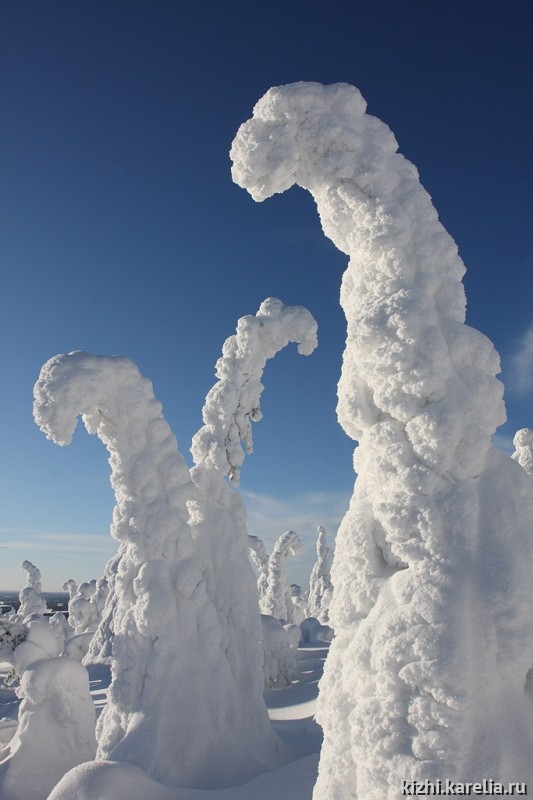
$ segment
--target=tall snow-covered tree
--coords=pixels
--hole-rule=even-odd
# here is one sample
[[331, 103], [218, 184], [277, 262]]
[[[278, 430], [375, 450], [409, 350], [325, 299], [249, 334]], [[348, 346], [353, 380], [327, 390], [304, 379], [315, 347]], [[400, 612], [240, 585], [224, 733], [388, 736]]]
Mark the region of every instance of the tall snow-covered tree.
[[347, 434], [359, 442], [354, 462], [358, 476], [351, 504], [338, 532], [332, 574], [334, 589], [330, 615], [335, 633], [319, 692], [318, 719], [325, 733], [314, 800], [394, 800], [401, 794], [402, 780], [454, 778], [475, 781], [488, 774], [499, 780], [532, 779], [532, 707], [524, 692], [525, 676], [533, 662], [532, 497], [527, 474], [491, 445], [490, 437], [505, 417], [498, 355], [487, 338], [465, 324], [464, 266], [412, 164], [398, 153], [396, 140], [386, 125], [366, 113], [366, 104], [358, 90], [345, 84], [298, 83], [269, 90], [255, 107], [253, 118], [242, 125], [232, 146], [233, 178], [259, 202], [296, 184], [313, 193], [324, 232], [350, 260], [340, 288], [348, 329], [339, 390], [338, 417]]
[[289, 555], [297, 556], [301, 549], [301, 543], [297, 534], [293, 531], [286, 531], [276, 541], [268, 563], [268, 577], [267, 588], [262, 609], [263, 613], [286, 622], [293, 622], [292, 601], [291, 596], [292, 592], [287, 573], [287, 559]]
[[187, 507], [196, 490], [151, 386], [129, 359], [100, 357], [78, 352], [55, 357], [44, 365], [35, 388], [34, 418], [47, 436], [63, 446], [69, 443], [80, 414], [89, 433], [96, 433], [107, 447], [116, 502], [111, 533], [122, 545], [109, 573], [114, 573], [112, 619], [105, 622], [112, 633], [111, 656], [112, 679], [107, 704], [98, 724], [98, 758], [135, 764], [155, 779], [170, 785], [208, 788], [227, 785], [262, 772], [272, 763], [275, 744], [271, 730], [262, 719], [255, 720], [235, 680], [213, 603], [194, 552]]
[[[330, 551], [326, 543], [327, 534], [324, 526], [319, 526], [317, 532], [317, 541], [316, 545], [317, 559], [312, 569], [310, 577], [308, 602], [306, 616], [317, 618], [323, 624], [327, 624], [328, 619], [327, 602], [331, 596], [332, 586], [330, 572]], [[324, 598], [328, 599], [324, 603]]]
[[234, 486], [238, 485], [240, 468], [247, 453], [252, 451], [252, 422], [261, 420], [260, 399], [263, 388], [261, 381], [266, 362], [291, 342], [297, 343], [299, 354], [310, 355], [317, 345], [317, 325], [311, 314], [305, 308], [285, 306], [280, 300], [269, 298], [261, 304], [256, 316], [246, 316], [238, 320], [236, 334], [226, 340], [216, 367], [217, 381], [208, 393], [203, 410], [204, 426], [194, 435], [191, 450], [195, 465], [191, 472], [197, 491], [197, 499], [191, 508], [196, 549], [207, 583], [207, 590], [216, 608], [222, 637], [222, 646], [227, 653], [236, 684], [247, 701], [242, 707], [257, 720], [263, 713], [265, 730], [271, 729], [263, 701], [261, 627], [259, 618], [256, 579], [248, 557], [248, 539], [245, 510], [241, 497], [229, 488], [226, 477]]

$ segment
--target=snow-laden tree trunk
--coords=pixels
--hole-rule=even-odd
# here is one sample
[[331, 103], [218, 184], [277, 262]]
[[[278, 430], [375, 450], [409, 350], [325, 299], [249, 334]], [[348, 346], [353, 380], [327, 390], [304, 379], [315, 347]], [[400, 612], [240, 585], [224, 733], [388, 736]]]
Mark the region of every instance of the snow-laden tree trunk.
[[253, 119], [242, 125], [232, 146], [233, 178], [259, 201], [297, 184], [312, 192], [325, 234], [350, 258], [342, 283], [341, 301], [349, 325], [339, 389], [338, 418], [348, 434], [359, 442], [355, 464], [359, 476], [351, 504], [338, 533], [332, 575], [334, 590], [330, 616], [336, 633], [321, 684], [318, 713], [325, 736], [314, 800], [381, 800], [401, 797], [402, 780], [447, 778], [476, 781], [488, 776], [502, 780], [531, 780], [533, 708], [523, 692], [526, 674], [533, 660], [533, 603], [530, 477], [490, 445], [490, 435], [505, 418], [498, 356], [489, 340], [465, 323], [464, 267], [412, 165], [398, 153], [395, 138], [385, 125], [365, 112], [366, 104], [354, 86], [299, 83], [270, 90], [255, 107]]
[[289, 555], [297, 556], [301, 549], [301, 543], [297, 534], [293, 531], [286, 531], [276, 541], [268, 563], [268, 577], [266, 593], [261, 611], [265, 614], [286, 622], [292, 622], [292, 609], [291, 588], [288, 577], [287, 568], [287, 559]]
[[323, 598], [329, 598], [332, 590], [332, 586], [330, 574], [330, 551], [326, 543], [327, 534], [323, 526], [319, 526], [317, 533], [317, 541], [316, 545], [317, 559], [312, 569], [310, 577], [308, 602], [306, 616], [317, 618], [323, 624], [327, 624], [328, 619], [327, 600], [325, 603]]
[[107, 706], [98, 722], [98, 758], [133, 763], [157, 780], [175, 786], [209, 787], [229, 785], [266, 770], [271, 754], [261, 743], [262, 723], [243, 711], [242, 688], [234, 678], [214, 606], [195, 558], [187, 507], [196, 490], [148, 380], [142, 377], [133, 363], [124, 358], [95, 357], [82, 352], [55, 357], [45, 364], [35, 388], [35, 419], [47, 436], [62, 445], [69, 444], [80, 413], [89, 433], [97, 433], [110, 452], [111, 480], [116, 497], [111, 534], [122, 543], [117, 559], [112, 561], [113, 595], [107, 607], [114, 611], [104, 623], [112, 631], [111, 654], [112, 679]]
[[208, 393], [203, 410], [204, 425], [194, 436], [191, 449], [195, 464], [191, 472], [198, 493], [192, 513], [196, 551], [206, 577], [208, 593], [216, 607], [222, 638], [222, 646], [227, 653], [236, 685], [240, 687], [243, 714], [248, 714], [251, 720], [263, 719], [263, 730], [275, 746], [263, 697], [261, 628], [256, 580], [248, 555], [248, 538], [244, 505], [239, 495], [230, 489], [226, 481], [226, 476], [236, 486], [245, 454], [252, 451], [251, 423], [261, 419], [260, 396], [263, 389], [261, 378], [267, 361], [291, 342], [298, 343], [298, 353], [309, 355], [316, 346], [316, 322], [306, 308], [285, 306], [278, 300], [270, 298], [262, 303], [256, 316], [245, 316], [238, 321], [236, 334], [227, 339], [216, 367], [217, 381]]

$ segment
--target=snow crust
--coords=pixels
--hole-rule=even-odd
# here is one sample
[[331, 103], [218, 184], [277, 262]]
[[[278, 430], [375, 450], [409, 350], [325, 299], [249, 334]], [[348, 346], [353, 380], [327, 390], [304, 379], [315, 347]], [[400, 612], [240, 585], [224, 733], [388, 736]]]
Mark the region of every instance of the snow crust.
[[341, 286], [341, 302], [347, 318], [347, 339], [339, 388], [338, 417], [347, 434], [359, 442], [354, 461], [358, 477], [352, 501], [338, 534], [332, 572], [334, 589], [330, 615], [335, 632], [319, 696], [318, 717], [325, 734], [314, 800], [379, 800], [397, 798], [402, 779], [447, 778], [476, 781], [488, 774], [499, 780], [531, 780], [532, 710], [524, 691], [525, 677], [533, 661], [532, 537], [529, 528], [533, 510], [529, 475], [493, 448], [489, 438], [505, 418], [498, 356], [488, 338], [465, 324], [464, 265], [419, 180], [416, 168], [398, 153], [396, 140], [386, 125], [368, 114], [360, 91], [345, 84], [298, 83], [269, 90], [255, 107], [253, 118], [241, 126], [232, 146], [233, 179], [259, 201], [298, 184], [314, 196], [324, 232], [350, 259]]

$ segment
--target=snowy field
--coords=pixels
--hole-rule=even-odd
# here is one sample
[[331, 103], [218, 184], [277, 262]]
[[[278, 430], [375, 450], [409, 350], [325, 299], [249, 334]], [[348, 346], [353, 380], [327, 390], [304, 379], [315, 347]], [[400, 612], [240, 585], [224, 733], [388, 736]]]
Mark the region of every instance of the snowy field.
[[[318, 755], [322, 740], [322, 733], [314, 718], [319, 679], [327, 653], [327, 646], [300, 647], [297, 658], [297, 671], [291, 686], [277, 690], [265, 690], [265, 698], [274, 729], [280, 738], [290, 749], [291, 759], [285, 766], [262, 775], [252, 781], [237, 787], [219, 790], [171, 790], [154, 783], [142, 772], [133, 767], [116, 764], [114, 768], [95, 780], [94, 794], [72, 795], [72, 800], [84, 800], [89, 797], [101, 800], [169, 800], [238, 800], [284, 798], [288, 800], [310, 800], [317, 775]], [[15, 732], [19, 702], [13, 689], [1, 688], [0, 693], [0, 744], [4, 746]], [[110, 677], [108, 667], [95, 665], [89, 669], [91, 693], [98, 717], [106, 704], [106, 691]], [[0, 676], [3, 681], [10, 668], [8, 664], [0, 664]], [[99, 784], [102, 779], [106, 787]]]

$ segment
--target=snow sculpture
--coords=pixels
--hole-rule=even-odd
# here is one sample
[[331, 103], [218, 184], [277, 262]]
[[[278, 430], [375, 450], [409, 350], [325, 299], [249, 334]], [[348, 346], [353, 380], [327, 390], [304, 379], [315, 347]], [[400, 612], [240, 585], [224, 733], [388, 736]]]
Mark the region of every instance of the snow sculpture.
[[316, 618], [323, 624], [328, 624], [328, 610], [327, 606], [330, 601], [332, 586], [330, 575], [330, 551], [326, 544], [326, 531], [323, 526], [319, 526], [316, 546], [317, 560], [311, 571], [308, 603], [306, 616]]
[[226, 477], [236, 486], [245, 454], [252, 451], [251, 422], [261, 419], [260, 396], [263, 389], [261, 378], [266, 362], [291, 342], [298, 343], [298, 353], [309, 355], [316, 346], [317, 323], [305, 308], [284, 306], [278, 299], [270, 298], [262, 303], [256, 316], [245, 316], [238, 321], [236, 334], [226, 340], [215, 369], [218, 380], [208, 393], [203, 410], [204, 425], [193, 437], [191, 450], [195, 464], [191, 474], [197, 489], [196, 501], [190, 505], [196, 553], [207, 581], [207, 591], [216, 608], [222, 638], [221, 645], [228, 658], [240, 699], [236, 701], [245, 725], [254, 725], [273, 754], [281, 744], [274, 739], [263, 698], [261, 628], [258, 606], [256, 579], [249, 560], [245, 509], [240, 496], [229, 488]]
[[512, 458], [517, 461], [530, 476], [533, 476], [533, 429], [529, 428], [525, 428], [517, 431], [514, 437], [513, 442], [516, 451], [512, 454]]
[[264, 600], [266, 595], [268, 584], [268, 567], [269, 557], [262, 540], [255, 536], [248, 535], [248, 547], [251, 558], [258, 571], [257, 587], [258, 591], [259, 607], [262, 612], [264, 609]]
[[193, 541], [187, 519], [187, 506], [195, 491], [188, 470], [149, 383], [129, 359], [92, 356], [78, 352], [54, 357], [43, 366], [35, 391], [34, 417], [46, 435], [60, 445], [69, 444], [80, 413], [88, 432], [98, 434], [110, 453], [111, 479], [116, 498], [111, 534], [121, 542], [121, 550], [106, 575], [114, 574], [113, 597], [106, 607], [113, 610], [105, 624], [112, 626], [111, 663], [112, 677], [107, 706], [98, 722], [98, 758], [133, 763], [156, 780], [174, 786], [205, 788], [224, 786], [260, 774], [277, 758], [272, 732], [260, 730], [234, 680], [222, 642], [218, 620], [200, 568], [195, 559]]
[[318, 717], [325, 734], [314, 800], [391, 800], [400, 796], [402, 780], [454, 778], [473, 782], [488, 774], [500, 780], [532, 779], [532, 709], [524, 693], [525, 676], [533, 660], [532, 542], [529, 527], [533, 511], [529, 477], [491, 445], [490, 436], [505, 418], [498, 356], [489, 340], [465, 324], [464, 266], [412, 164], [398, 154], [395, 138], [385, 124], [365, 113], [366, 103], [354, 86], [299, 83], [270, 90], [255, 106], [253, 119], [242, 125], [232, 146], [233, 178], [259, 201], [297, 184], [309, 190], [315, 199], [324, 232], [350, 258], [340, 293], [349, 326], [339, 389], [338, 416], [346, 432], [360, 443], [354, 460], [358, 478], [352, 502], [339, 531], [332, 568], [333, 598], [329, 615], [335, 632], [319, 694]]
[[20, 693], [22, 700], [19, 710], [19, 723], [12, 741], [0, 751], [0, 796], [5, 800], [46, 800], [51, 790], [67, 771], [82, 763], [93, 759], [96, 751], [95, 730], [95, 711], [89, 689], [88, 674], [84, 667], [68, 658], [43, 658], [29, 664], [22, 675]]
[[27, 573], [27, 584], [19, 593], [20, 606], [17, 613], [22, 621], [31, 614], [44, 615], [47, 608], [46, 601], [41, 594], [42, 589], [41, 578], [41, 573], [39, 569], [29, 561], [25, 559], [21, 566]]
[[269, 559], [268, 572], [268, 584], [264, 604], [264, 613], [287, 622], [293, 622], [291, 591], [288, 579], [286, 563], [288, 555], [295, 556], [299, 554], [301, 547], [300, 539], [294, 531], [287, 531], [280, 536], [275, 543], [272, 553]]

